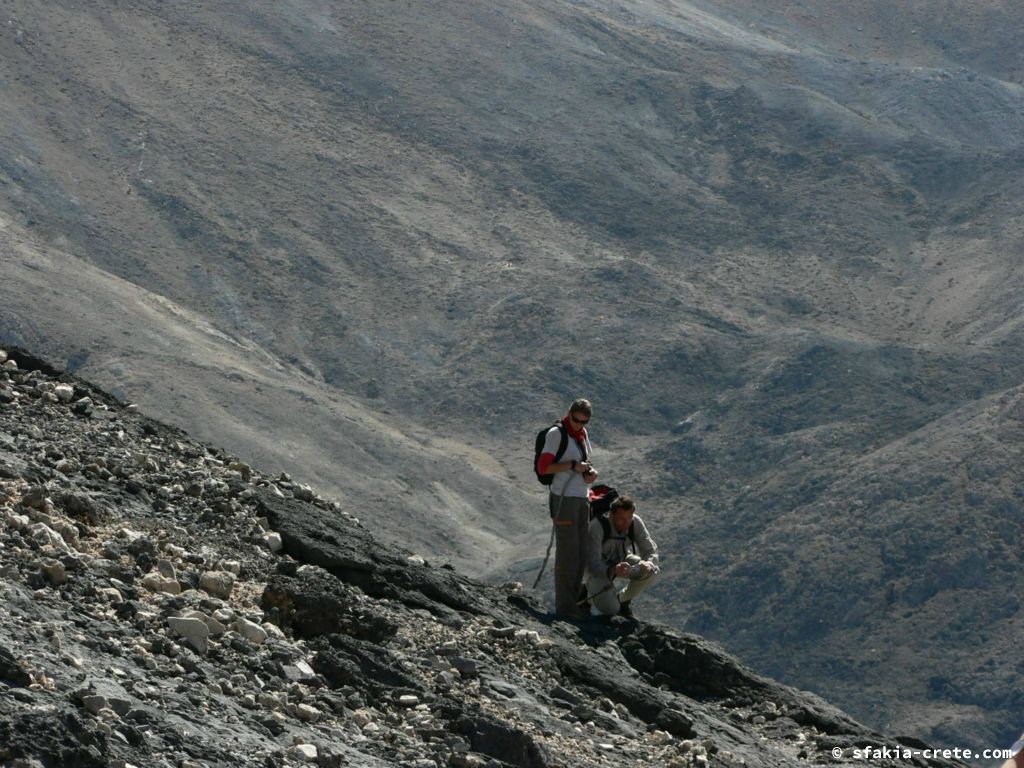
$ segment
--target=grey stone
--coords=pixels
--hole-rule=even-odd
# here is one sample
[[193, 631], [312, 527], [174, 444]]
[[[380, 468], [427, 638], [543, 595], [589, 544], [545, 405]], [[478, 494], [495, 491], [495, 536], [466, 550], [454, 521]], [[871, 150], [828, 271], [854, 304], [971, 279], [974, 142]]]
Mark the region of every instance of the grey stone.
[[116, 605], [122, 604], [124, 601], [123, 593], [115, 587], [97, 588], [97, 594], [105, 599], [110, 603]]
[[88, 695], [81, 698], [84, 709], [91, 714], [96, 715], [102, 710], [108, 708], [108, 703], [106, 697], [99, 695]]
[[3, 512], [3, 518], [6, 524], [14, 531], [23, 532], [29, 529], [30, 522], [29, 518], [25, 515], [19, 515], [6, 508]]
[[229, 464], [229, 469], [238, 472], [247, 483], [251, 479], [252, 471], [251, 467], [247, 463], [240, 461], [234, 461]]
[[41, 570], [44, 576], [50, 584], [57, 586], [66, 583], [66, 573], [64, 565], [61, 562], [53, 560], [44, 560], [41, 566]]
[[373, 719], [368, 711], [360, 709], [353, 712], [352, 717], [353, 722], [361, 729], [374, 720]]
[[597, 708], [588, 702], [581, 702], [572, 711], [574, 716], [582, 722], [592, 721], [597, 713]]
[[259, 625], [244, 618], [240, 618], [236, 620], [233, 629], [248, 641], [258, 645], [265, 643], [268, 637], [268, 632]]
[[203, 621], [209, 627], [211, 636], [217, 636], [224, 633], [227, 629], [225, 625], [220, 622], [214, 617], [207, 615], [200, 611], [191, 610], [182, 614], [183, 618], [193, 618]]
[[487, 687], [496, 694], [509, 698], [515, 698], [523, 695], [523, 691], [519, 688], [503, 680], [487, 680]]
[[226, 600], [230, 598], [235, 582], [235, 575], [226, 571], [206, 571], [200, 576], [199, 585], [201, 589], [218, 598]]
[[169, 594], [180, 594], [181, 590], [181, 586], [177, 580], [164, 577], [158, 573], [148, 573], [141, 581], [144, 587], [154, 592], [161, 592]]
[[317, 761], [318, 757], [318, 750], [315, 745], [307, 744], [299, 744], [292, 747], [289, 751], [289, 755], [293, 758], [302, 762], [312, 763]]
[[107, 704], [108, 708], [114, 711], [119, 717], [123, 717], [131, 711], [134, 705], [130, 699], [122, 697], [107, 695]]
[[153, 555], [156, 551], [156, 545], [150, 538], [141, 535], [134, 538], [128, 546], [128, 552], [132, 555], [137, 557], [144, 554]]
[[458, 681], [452, 673], [446, 670], [438, 673], [435, 679], [437, 686], [442, 689], [449, 689], [457, 683]]
[[22, 495], [21, 503], [26, 506], [31, 508], [40, 510], [44, 508], [47, 495], [47, 489], [43, 486], [33, 486]]
[[55, 531], [44, 523], [37, 523], [31, 527], [31, 535], [34, 541], [42, 546], [50, 546], [64, 553], [71, 552], [70, 548], [63, 538]]
[[200, 653], [205, 653], [208, 649], [208, 638], [210, 634], [210, 630], [206, 623], [199, 619], [192, 618], [170, 617], [168, 621], [168, 625], [176, 635], [183, 637], [192, 647]]
[[551, 697], [575, 705], [579, 704], [582, 700], [580, 696], [561, 685], [557, 685], [550, 693]]
[[79, 534], [78, 530], [74, 525], [64, 519], [59, 519], [54, 521], [51, 527], [55, 530], [68, 545], [73, 547], [79, 544]]
[[484, 761], [480, 756], [472, 754], [465, 754], [455, 753], [450, 756], [448, 765], [452, 768], [480, 768], [484, 765]]
[[285, 696], [286, 701], [282, 701], [278, 694], [272, 693], [260, 693], [256, 698], [256, 703], [265, 710], [275, 710], [284, 706], [288, 698], [287, 693]]
[[316, 673], [308, 663], [300, 660], [294, 664], [286, 665], [282, 668], [283, 676], [290, 682], [302, 682], [314, 678]]
[[459, 673], [464, 678], [474, 678], [478, 676], [479, 671], [477, 662], [471, 659], [456, 656], [452, 658], [452, 665]]

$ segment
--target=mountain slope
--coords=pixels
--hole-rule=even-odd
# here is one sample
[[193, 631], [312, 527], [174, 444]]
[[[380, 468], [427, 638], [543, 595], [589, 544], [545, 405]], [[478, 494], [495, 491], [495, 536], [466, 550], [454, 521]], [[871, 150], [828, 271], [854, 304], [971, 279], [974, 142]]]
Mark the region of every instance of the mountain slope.
[[[581, 393], [598, 404], [594, 429], [604, 478], [637, 495], [677, 560], [660, 593], [665, 614], [708, 632], [764, 670], [835, 694], [859, 716], [955, 744], [965, 737], [987, 746], [1017, 734], [1023, 713], [1018, 701], [982, 688], [970, 651], [981, 644], [1004, 680], [1017, 660], [979, 627], [921, 642], [921, 629], [959, 598], [976, 617], [1021, 588], [1018, 558], [949, 566], [970, 575], [936, 578], [947, 558], [879, 544], [889, 527], [926, 532], [934, 519], [967, 522], [955, 541], [983, 553], [998, 549], [988, 536], [1020, 527], [1015, 490], [1022, 480], [1012, 431], [984, 469], [975, 466], [990, 420], [961, 420], [1021, 383], [1021, 76], [1011, 44], [1021, 29], [1021, 10], [1011, 4], [663, 2], [327, 3], [308, 1], [194, 4], [8, 3], [0, 30], [0, 260], [0, 339], [41, 349], [169, 421], [339, 495], [351, 494], [382, 530], [479, 572], [524, 574], [538, 562], [547, 520], [529, 469], [530, 434]], [[801, 606], [818, 643], [792, 646], [793, 605]], [[910, 669], [892, 649], [906, 645], [929, 660]], [[861, 685], [857, 664], [876, 664], [871, 648], [882, 649], [871, 684]], [[757, 544], [799, 572], [756, 562]], [[926, 434], [911, 466], [895, 451]], [[963, 487], [927, 480], [960, 466]], [[930, 596], [914, 605], [888, 602], [904, 592]], [[847, 602], [864, 621], [850, 641]], [[810, 554], [794, 545], [812, 524]], [[829, 663], [848, 654], [852, 669]]]

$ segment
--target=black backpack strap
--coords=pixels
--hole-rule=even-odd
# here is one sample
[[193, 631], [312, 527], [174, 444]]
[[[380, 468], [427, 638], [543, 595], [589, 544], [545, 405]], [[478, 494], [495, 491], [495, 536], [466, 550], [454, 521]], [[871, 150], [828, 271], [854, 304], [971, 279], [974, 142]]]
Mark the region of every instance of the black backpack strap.
[[568, 433], [567, 429], [563, 423], [560, 421], [554, 424], [555, 427], [559, 428], [560, 434], [560, 439], [559, 446], [554, 459], [553, 463], [559, 463], [561, 460], [567, 448], [568, 442]]
[[582, 457], [582, 461], [586, 462], [588, 459], [586, 444], [586, 439], [581, 440], [577, 440], [577, 444], [579, 448]]
[[[602, 540], [602, 545], [610, 539], [612, 534], [612, 527], [609, 519], [608, 514], [602, 514], [596, 518], [601, 524], [603, 533]], [[627, 533], [627, 537], [631, 545], [632, 551], [634, 555], [637, 553], [634, 528], [635, 522], [631, 522], [630, 526]]]
[[[608, 514], [606, 513], [597, 517], [602, 526], [603, 534], [602, 542], [607, 541], [611, 536], [611, 525]], [[635, 542], [635, 521], [631, 521], [627, 534], [627, 537], [632, 544], [635, 552], [636, 543]]]
[[[568, 444], [568, 430], [563, 422], [560, 421], [555, 424], [560, 428], [561, 436], [559, 451], [555, 460], [556, 462], [560, 460]], [[588, 458], [585, 440], [575, 440], [582, 458], [581, 461], [586, 462]]]

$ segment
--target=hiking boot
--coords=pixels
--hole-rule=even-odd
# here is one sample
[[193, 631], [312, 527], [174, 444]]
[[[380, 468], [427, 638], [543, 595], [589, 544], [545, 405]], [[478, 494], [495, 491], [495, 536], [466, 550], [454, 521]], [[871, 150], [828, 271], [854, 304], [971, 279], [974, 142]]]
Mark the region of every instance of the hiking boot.
[[567, 611], [556, 611], [556, 615], [557, 617], [567, 621], [584, 621], [590, 618], [591, 614], [589, 605], [585, 605], [583, 606], [579, 606]]
[[618, 616], [630, 619], [634, 618], [634, 616], [630, 605], [631, 601], [625, 601], [620, 604], [620, 607], [618, 612]]

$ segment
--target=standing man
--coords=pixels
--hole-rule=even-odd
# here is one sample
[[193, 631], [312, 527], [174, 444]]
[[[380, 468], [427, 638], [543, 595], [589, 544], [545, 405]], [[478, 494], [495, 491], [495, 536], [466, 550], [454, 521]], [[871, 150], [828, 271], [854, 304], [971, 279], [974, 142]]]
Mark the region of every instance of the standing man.
[[548, 431], [537, 464], [537, 472], [541, 475], [554, 475], [550, 486], [549, 507], [553, 522], [556, 552], [554, 569], [556, 613], [569, 618], [580, 619], [589, 615], [589, 607], [577, 605], [584, 572], [589, 519], [588, 486], [599, 477], [589, 460], [592, 452], [586, 429], [592, 414], [592, 405], [588, 400], [580, 398], [572, 403], [566, 416]]
[[[630, 601], [658, 581], [660, 574], [656, 545], [641, 518], [635, 514], [636, 503], [626, 495], [614, 499], [607, 515], [595, 518], [589, 525], [589, 538], [586, 569], [588, 598], [603, 615], [619, 615], [632, 618]], [[616, 578], [627, 579], [628, 583], [620, 591], [614, 582]]]

